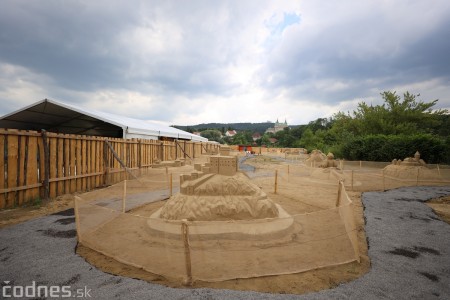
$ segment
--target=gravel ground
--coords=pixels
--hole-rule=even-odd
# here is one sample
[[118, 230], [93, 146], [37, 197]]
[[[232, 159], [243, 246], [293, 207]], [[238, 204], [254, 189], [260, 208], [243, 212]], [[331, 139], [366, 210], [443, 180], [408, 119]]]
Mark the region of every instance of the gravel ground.
[[173, 289], [139, 280], [106, 274], [89, 265], [83, 258], [75, 254], [76, 236], [73, 210], [33, 220], [0, 230], [0, 283], [3, 288], [10, 286], [30, 286], [34, 280], [37, 286], [71, 286], [73, 291], [86, 288], [90, 291], [89, 295], [94, 299], [282, 299], [450, 299], [450, 225], [440, 220], [424, 202], [429, 199], [450, 194], [450, 186], [445, 187], [424, 187], [402, 188], [384, 192], [372, 192], [364, 193], [362, 199], [365, 207], [366, 231], [372, 268], [366, 275], [350, 283], [343, 284], [333, 289], [304, 295], [287, 295], [208, 289]]

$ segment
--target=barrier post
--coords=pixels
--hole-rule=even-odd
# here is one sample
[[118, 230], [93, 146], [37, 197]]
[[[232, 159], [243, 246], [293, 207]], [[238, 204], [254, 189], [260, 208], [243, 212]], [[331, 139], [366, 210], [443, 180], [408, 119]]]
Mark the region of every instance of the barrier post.
[[79, 210], [78, 203], [79, 197], [75, 196], [74, 199], [74, 210], [76, 225], [76, 229], [78, 241], [80, 243], [82, 243], [81, 228], [80, 223]]
[[351, 173], [351, 189], [353, 192], [354, 180], [354, 171], [352, 168]]
[[174, 174], [170, 173], [170, 181], [169, 194], [170, 192], [169, 196], [170, 198], [173, 194], [173, 175]]
[[274, 194], [277, 194], [278, 176], [278, 170], [275, 170], [275, 175], [274, 190]]
[[336, 207], [338, 207], [340, 203], [341, 197], [342, 185], [342, 181], [338, 181], [338, 193], [336, 203]]
[[289, 164], [288, 166], [287, 164], [287, 181], [289, 182], [290, 168]]
[[385, 185], [385, 173], [383, 168], [382, 170], [382, 177], [383, 191], [385, 191], [386, 190]]
[[360, 159], [359, 164], [361, 170], [362, 167], [362, 161]]
[[181, 228], [183, 241], [184, 245], [186, 274], [186, 278], [183, 285], [190, 286], [192, 285], [192, 273], [191, 260], [189, 242], [189, 231], [187, 222], [186, 218], [182, 220]]
[[437, 168], [439, 176], [441, 176], [441, 174], [439, 164], [437, 164]]
[[127, 184], [127, 180], [124, 180], [123, 191], [122, 207], [122, 212], [125, 213], [126, 203], [126, 194]]
[[417, 171], [416, 182], [416, 186], [418, 186], [419, 181], [419, 177], [420, 167], [417, 167]]

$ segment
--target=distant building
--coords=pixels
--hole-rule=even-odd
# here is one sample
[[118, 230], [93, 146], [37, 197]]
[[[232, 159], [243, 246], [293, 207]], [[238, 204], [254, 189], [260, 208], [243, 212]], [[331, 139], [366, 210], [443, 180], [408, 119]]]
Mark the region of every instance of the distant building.
[[275, 122], [274, 127], [269, 128], [264, 132], [267, 133], [276, 133], [280, 131], [284, 130], [284, 128], [288, 127], [288, 125], [286, 120], [286, 118], [284, 123], [280, 123], [277, 118], [276, 124]]
[[196, 135], [201, 136], [201, 132], [196, 131], [195, 130], [192, 134]]
[[275, 138], [269, 138], [269, 142], [272, 144], [274, 144], [279, 141]]
[[253, 141], [255, 141], [261, 138], [261, 134], [257, 132], [252, 135]]
[[234, 137], [232, 136], [236, 135], [237, 132], [234, 130], [227, 130], [225, 134], [227, 137]]

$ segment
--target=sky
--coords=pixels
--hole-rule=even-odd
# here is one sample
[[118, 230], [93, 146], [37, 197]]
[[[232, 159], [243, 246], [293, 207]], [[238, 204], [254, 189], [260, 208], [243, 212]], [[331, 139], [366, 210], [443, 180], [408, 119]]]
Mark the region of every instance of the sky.
[[287, 120], [289, 124], [305, 124], [318, 118], [331, 117], [334, 113], [354, 110], [359, 102], [381, 104], [381, 91], [395, 91], [401, 95], [406, 91], [420, 95], [419, 99], [428, 102], [439, 98], [436, 108], [450, 108], [450, 0], [402, 0], [328, 1], [324, 0], [294, 1], [133, 1], [116, 1], [2, 0], [0, 12], [0, 116], [46, 98], [64, 102], [82, 107], [170, 125], [190, 125], [213, 122], [223, 123], [281, 121]]

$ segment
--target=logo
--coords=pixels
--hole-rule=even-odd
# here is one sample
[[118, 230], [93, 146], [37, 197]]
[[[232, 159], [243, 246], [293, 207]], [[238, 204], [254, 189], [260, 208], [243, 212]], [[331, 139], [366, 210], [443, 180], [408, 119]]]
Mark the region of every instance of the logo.
[[63, 298], [89, 298], [92, 296], [90, 294], [91, 290], [86, 287], [82, 288], [74, 289], [70, 286], [59, 286], [57, 285], [55, 286], [37, 285], [35, 281], [32, 281], [31, 285], [22, 286], [18, 285], [14, 285], [10, 284], [10, 281], [3, 281], [2, 286], [1, 294], [1, 298], [34, 298], [38, 297]]

